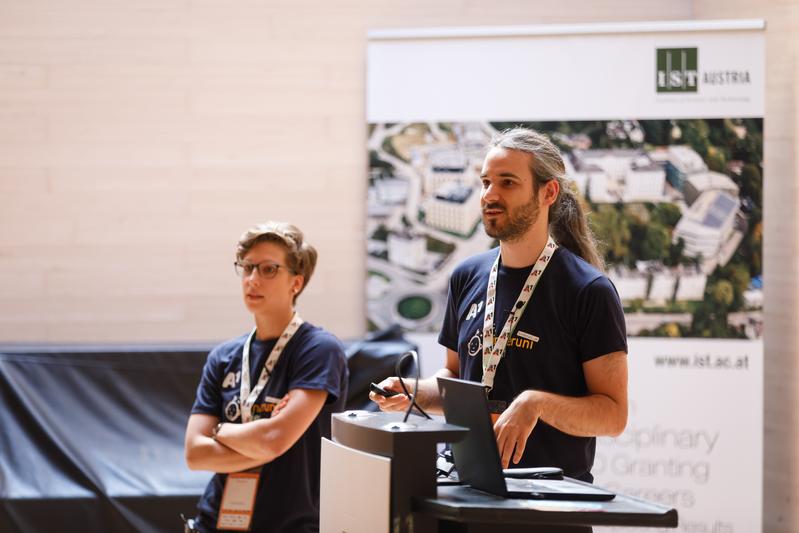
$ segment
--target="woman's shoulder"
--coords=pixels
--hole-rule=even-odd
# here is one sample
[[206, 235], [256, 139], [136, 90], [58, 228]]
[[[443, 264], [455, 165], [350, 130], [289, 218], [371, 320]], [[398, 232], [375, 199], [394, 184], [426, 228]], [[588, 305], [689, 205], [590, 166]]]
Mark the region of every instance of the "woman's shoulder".
[[343, 344], [334, 334], [321, 327], [305, 321], [300, 332], [303, 346], [317, 348], [326, 348], [339, 350], [343, 352]]
[[314, 366], [321, 365], [328, 368], [346, 367], [346, 356], [342, 342], [332, 333], [318, 326], [305, 322], [297, 335], [296, 344], [292, 341], [294, 345], [292, 359], [301, 365], [309, 365]]

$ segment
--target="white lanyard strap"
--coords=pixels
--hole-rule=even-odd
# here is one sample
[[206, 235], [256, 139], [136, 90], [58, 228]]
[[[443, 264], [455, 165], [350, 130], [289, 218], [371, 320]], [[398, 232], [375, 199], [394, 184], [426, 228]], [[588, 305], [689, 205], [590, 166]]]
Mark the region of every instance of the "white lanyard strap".
[[243, 348], [240, 390], [241, 414], [243, 424], [252, 420], [251, 409], [258, 397], [265, 387], [278, 360], [283, 350], [304, 321], [295, 312], [291, 320], [278, 339], [265, 363], [256, 386], [250, 392], [250, 370], [249, 359], [251, 343], [258, 329], [254, 327]]
[[532, 294], [551, 257], [558, 246], [550, 235], [546, 244], [530, 273], [495, 343], [494, 332], [494, 321], [498, 267], [500, 254], [498, 254], [490, 273], [486, 296], [486, 304], [483, 329], [483, 373], [482, 384], [487, 388], [487, 392], [492, 389], [497, 367], [505, 352], [506, 345], [526, 308]]

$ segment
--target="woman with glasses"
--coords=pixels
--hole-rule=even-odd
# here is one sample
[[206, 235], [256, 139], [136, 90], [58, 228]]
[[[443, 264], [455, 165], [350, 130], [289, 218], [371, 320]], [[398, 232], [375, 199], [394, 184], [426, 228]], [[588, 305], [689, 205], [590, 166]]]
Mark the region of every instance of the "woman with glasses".
[[343, 410], [348, 378], [345, 356], [340, 342], [331, 334], [301, 319], [295, 309], [295, 301], [307, 284], [314, 270], [317, 254], [313, 247], [304, 242], [302, 232], [292, 224], [269, 222], [250, 229], [239, 239], [234, 267], [240, 277], [244, 304], [253, 316], [255, 326], [250, 332], [221, 344], [211, 351], [206, 362], [186, 430], [185, 452], [190, 469], [216, 471], [198, 505], [199, 514], [192, 527], [202, 532], [232, 529], [264, 532], [319, 531], [320, 437], [330, 435], [330, 413]]

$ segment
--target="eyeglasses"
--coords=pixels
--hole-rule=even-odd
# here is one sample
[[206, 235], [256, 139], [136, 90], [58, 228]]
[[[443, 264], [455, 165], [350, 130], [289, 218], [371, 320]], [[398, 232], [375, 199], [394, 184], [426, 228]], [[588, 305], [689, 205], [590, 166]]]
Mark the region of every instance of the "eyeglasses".
[[270, 279], [276, 276], [280, 268], [282, 268], [293, 273], [293, 270], [285, 266], [267, 261], [255, 264], [234, 262], [234, 268], [237, 275], [243, 278], [249, 277], [256, 268], [261, 279]]

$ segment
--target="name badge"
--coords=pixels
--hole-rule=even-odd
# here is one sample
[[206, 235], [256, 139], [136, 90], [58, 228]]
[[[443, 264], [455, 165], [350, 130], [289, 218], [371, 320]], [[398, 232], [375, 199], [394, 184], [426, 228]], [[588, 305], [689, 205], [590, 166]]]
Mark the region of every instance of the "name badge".
[[218, 516], [217, 529], [222, 529], [238, 531], [250, 531], [254, 509], [256, 494], [259, 478], [259, 473], [248, 472], [228, 473], [223, 493]]
[[516, 331], [517, 336], [527, 339], [535, 343], [539, 342], [540, 338], [536, 336], [520, 330]]

